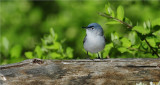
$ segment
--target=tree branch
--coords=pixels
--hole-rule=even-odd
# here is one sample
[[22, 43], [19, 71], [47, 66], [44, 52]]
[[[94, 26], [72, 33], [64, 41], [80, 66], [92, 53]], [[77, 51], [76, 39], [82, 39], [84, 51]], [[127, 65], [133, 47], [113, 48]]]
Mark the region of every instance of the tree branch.
[[104, 17], [112, 19], [121, 23], [122, 24], [126, 25], [128, 29], [129, 28], [133, 28], [131, 25], [125, 22], [123, 22], [123, 21], [113, 17], [105, 13], [97, 13], [100, 15]]
[[[121, 23], [122, 24], [126, 25], [128, 27], [126, 28], [131, 28], [132, 29], [134, 27], [129, 24], [125, 22], [123, 22], [123, 21], [113, 17], [105, 13], [97, 13], [100, 15], [104, 17], [112, 19]], [[156, 56], [160, 58], [160, 56], [158, 54], [154, 49], [149, 43], [146, 39], [147, 38], [144, 39], [147, 44], [150, 48], [152, 50], [153, 54], [154, 54], [158, 55]]]
[[160, 57], [156, 51], [154, 49], [149, 43], [146, 39], [147, 38], [144, 39], [145, 41], [151, 49], [153, 52], [153, 54], [156, 54], [160, 59]]

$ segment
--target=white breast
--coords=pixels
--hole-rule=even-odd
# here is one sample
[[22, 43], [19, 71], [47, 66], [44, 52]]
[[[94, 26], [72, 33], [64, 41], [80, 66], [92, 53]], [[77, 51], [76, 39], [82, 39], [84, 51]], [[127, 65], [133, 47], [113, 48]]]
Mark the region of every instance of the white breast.
[[91, 53], [95, 53], [99, 52], [104, 49], [105, 45], [105, 41], [104, 37], [99, 35], [94, 35], [90, 34], [88, 35], [87, 33], [85, 44], [84, 42], [84, 46], [85, 50], [91, 52]]

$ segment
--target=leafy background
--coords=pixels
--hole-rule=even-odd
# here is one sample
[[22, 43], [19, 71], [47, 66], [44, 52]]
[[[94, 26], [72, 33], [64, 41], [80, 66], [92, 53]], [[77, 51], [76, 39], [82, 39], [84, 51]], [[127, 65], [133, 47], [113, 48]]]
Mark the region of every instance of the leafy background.
[[[1, 32], [0, 37], [0, 64], [4, 64], [13, 63], [21, 61], [25, 59], [39, 58], [44, 59], [80, 59], [87, 58], [86, 52], [83, 48], [83, 39], [85, 36], [85, 30], [80, 27], [86, 26], [90, 23], [94, 22], [98, 23], [102, 26], [104, 30], [104, 34], [107, 40], [105, 50], [101, 53], [104, 59], [105, 58], [155, 58], [159, 57], [155, 53], [160, 54], [160, 10], [160, 1], [148, 1], [109, 1], [101, 0], [103, 1], [91, 0], [82, 0], [78, 1], [70, 0], [38, 1], [25, 0], [21, 1], [17, 0], [12, 1], [10, 0], [0, 0], [0, 28]], [[118, 19], [131, 25], [133, 28], [129, 28], [125, 25], [121, 24], [113, 19], [106, 17], [102, 16], [97, 13], [104, 13], [108, 16]], [[147, 40], [154, 50], [155, 52], [151, 49], [145, 41], [146, 38]], [[89, 54], [91, 58], [96, 58], [96, 54]]]

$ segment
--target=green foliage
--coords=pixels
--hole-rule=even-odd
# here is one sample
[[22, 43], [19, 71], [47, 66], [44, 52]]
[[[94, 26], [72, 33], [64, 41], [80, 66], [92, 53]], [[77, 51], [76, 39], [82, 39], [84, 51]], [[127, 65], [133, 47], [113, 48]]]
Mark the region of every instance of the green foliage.
[[142, 35], [146, 35], [146, 34], [150, 33], [150, 30], [145, 28], [141, 26], [136, 26], [131, 30], [134, 30], [142, 34]]
[[120, 40], [119, 41], [119, 37], [117, 33], [115, 32], [113, 33], [111, 33], [111, 39], [113, 43], [114, 47], [120, 47], [122, 44]]
[[160, 18], [158, 18], [152, 21], [152, 25], [153, 27], [157, 25], [160, 25]]
[[[130, 57], [147, 58], [145, 57], [155, 58], [157, 57], [148, 45], [145, 40], [146, 39], [153, 48], [155, 52], [160, 53], [160, 17], [160, 13], [159, 8], [160, 4], [155, 1], [109, 1], [93, 1], [89, 0], [85, 1], [63, 1], [59, 0], [53, 1], [38, 2], [26, 0], [21, 1], [17, 0], [12, 1], [8, 1], [0, 0], [0, 28], [1, 32], [0, 37], [0, 64], [4, 64], [13, 63], [21, 61], [25, 59], [39, 58], [44, 59], [70, 59], [72, 58], [77, 59], [88, 58], [83, 48], [83, 39], [85, 36], [85, 30], [80, 28], [83, 26], [86, 26], [90, 23], [94, 22], [98, 23], [103, 27], [104, 31], [104, 35], [106, 38], [107, 43], [105, 48], [102, 54], [105, 59], [107, 55], [112, 58], [126, 58]], [[96, 13], [101, 11], [105, 11], [106, 15], [113, 18], [106, 17], [107, 19], [101, 17]], [[90, 58], [96, 58], [97, 55], [89, 53]], [[54, 27], [54, 31], [50, 28]], [[48, 35], [45, 34], [50, 32], [50, 34]], [[121, 22], [117, 21], [120, 20]]]
[[[154, 57], [155, 54], [158, 57], [160, 57], [160, 55], [159, 51], [160, 45], [159, 41], [160, 43], [159, 37], [160, 33], [158, 29], [156, 32], [154, 28], [155, 26], [159, 26], [160, 21], [159, 23], [155, 22], [155, 21], [159, 21], [159, 19], [157, 19], [153, 22], [155, 23], [151, 23], [151, 21], [149, 20], [143, 23], [143, 26], [140, 25], [132, 26], [132, 23], [128, 18], [124, 17], [124, 10], [122, 6], [120, 4], [117, 9], [117, 18], [112, 17], [112, 16], [109, 12], [111, 11], [105, 12], [107, 13], [101, 16], [103, 16], [110, 20], [111, 21], [106, 23], [108, 24], [112, 24], [110, 25], [117, 24], [117, 22], [118, 22], [124, 25], [128, 28], [130, 29], [128, 34], [127, 35], [128, 37], [123, 36], [119, 37], [119, 34], [117, 32], [111, 33], [111, 39], [115, 50], [116, 49], [121, 53], [123, 54], [126, 53], [132, 54], [132, 56], [136, 56], [134, 55], [137, 54], [136, 57], [144, 55], [144, 56], [149, 55], [145, 53], [149, 53], [150, 57]], [[106, 10], [110, 8], [110, 5], [107, 5], [107, 7], [105, 7]], [[104, 55], [106, 54], [110, 55], [110, 53], [108, 52], [106, 53], [104, 53]], [[109, 45], [110, 47], [110, 44], [106, 45], [108, 46]], [[150, 55], [151, 53], [152, 55], [152, 56]], [[157, 28], [159, 29], [159, 27]], [[104, 16], [105, 15], [107, 16]]]
[[33, 52], [25, 52], [25, 56], [29, 59], [31, 59], [35, 56], [33, 56]]
[[110, 51], [113, 47], [113, 43], [110, 43], [106, 45], [104, 49], [103, 58], [107, 58], [105, 57], [108, 56], [110, 52]]
[[132, 26], [133, 25], [131, 21], [126, 17], [124, 18], [124, 22], [125, 22]]
[[152, 47], [158, 48], [157, 47], [159, 46], [156, 46], [155, 38], [151, 37], [147, 37], [146, 39]]
[[121, 24], [119, 22], [115, 21], [108, 21], [110, 22], [106, 22], [106, 24]]
[[73, 58], [73, 49], [69, 47], [68, 46], [66, 50], [66, 54], [70, 60], [71, 59]]
[[127, 48], [131, 47], [131, 42], [128, 40], [130, 39], [124, 38], [121, 39], [122, 45], [123, 47]]
[[119, 47], [118, 49], [117, 47], [118, 51], [120, 51], [122, 53], [127, 52], [127, 48], [123, 47]]
[[132, 45], [136, 45], [140, 44], [141, 41], [139, 37], [138, 38], [138, 34], [134, 31], [131, 31], [129, 34], [128, 38], [131, 42]]
[[155, 37], [155, 42], [158, 43], [160, 43], [160, 30], [157, 31], [152, 33], [156, 38]]
[[35, 50], [35, 54], [36, 53], [38, 58], [41, 58], [42, 56], [43, 51], [42, 50], [40, 46], [36, 46]]
[[21, 45], [16, 45], [11, 49], [10, 53], [11, 55], [11, 58], [17, 58], [21, 55], [22, 49]]
[[65, 53], [64, 50], [62, 47], [62, 43], [61, 43], [57, 41], [58, 36], [54, 31], [52, 27], [50, 30], [50, 34], [46, 36], [42, 39], [42, 45], [39, 46], [39, 45], [36, 46], [34, 52], [26, 52], [25, 55], [27, 58], [34, 58], [36, 57], [42, 59], [72, 59], [73, 57], [73, 49], [69, 47], [66, 48]]
[[118, 32], [113, 32], [115, 33], [111, 33], [111, 39], [112, 41], [118, 39], [119, 39], [119, 37], [117, 33]]
[[115, 14], [113, 10], [111, 9], [110, 4], [111, 3], [109, 3], [105, 5], [106, 13], [107, 14], [112, 15], [110, 16], [115, 17]]
[[9, 48], [9, 42], [7, 38], [5, 37], [3, 37], [2, 40], [2, 45], [4, 48], [4, 50], [8, 50]]
[[117, 11], [117, 19], [122, 20], [123, 20], [124, 16], [124, 10], [122, 6], [120, 6], [122, 5], [118, 6]]

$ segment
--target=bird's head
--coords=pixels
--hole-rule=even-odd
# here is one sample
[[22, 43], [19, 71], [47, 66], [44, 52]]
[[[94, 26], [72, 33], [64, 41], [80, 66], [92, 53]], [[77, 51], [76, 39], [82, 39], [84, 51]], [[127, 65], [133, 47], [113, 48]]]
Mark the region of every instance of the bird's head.
[[102, 37], [103, 33], [103, 30], [101, 26], [99, 24], [95, 23], [92, 23], [90, 24], [86, 27], [81, 27], [85, 29], [86, 29], [87, 36], [88, 34], [97, 35], [101, 35]]

